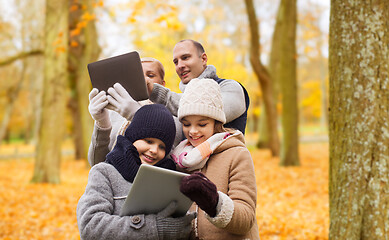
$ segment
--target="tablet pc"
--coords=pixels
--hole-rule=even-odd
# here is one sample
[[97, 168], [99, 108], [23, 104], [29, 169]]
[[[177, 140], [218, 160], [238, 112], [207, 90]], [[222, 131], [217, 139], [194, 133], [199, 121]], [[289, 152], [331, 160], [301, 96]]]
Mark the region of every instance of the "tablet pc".
[[163, 210], [171, 201], [177, 201], [178, 206], [176, 212], [172, 215], [175, 217], [182, 216], [186, 214], [193, 202], [183, 194], [182, 194], [179, 189], [182, 176], [187, 176], [188, 174], [158, 167], [146, 164], [142, 164], [135, 178], [131, 189], [121, 210], [120, 216], [143, 214], [156, 214]]
[[127, 91], [131, 95], [134, 100], [139, 101], [148, 99], [148, 94], [145, 80], [141, 62], [138, 52], [134, 51], [128, 53], [105, 59], [90, 63], [87, 66], [89, 74], [92, 84], [93, 88], [96, 88], [100, 91], [106, 91], [116, 83], [120, 83]]

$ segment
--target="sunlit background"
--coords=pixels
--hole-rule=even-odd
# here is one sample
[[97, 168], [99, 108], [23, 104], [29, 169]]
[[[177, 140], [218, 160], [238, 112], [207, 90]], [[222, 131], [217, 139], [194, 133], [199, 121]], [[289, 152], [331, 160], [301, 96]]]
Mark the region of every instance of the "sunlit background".
[[[247, 15], [243, 1], [219, 1], [215, 0], [203, 1], [198, 0], [184, 1], [140, 1], [104, 0], [95, 6], [95, 16], [98, 33], [98, 42], [101, 48], [99, 59], [105, 58], [136, 50], [143, 57], [151, 56], [160, 60], [165, 67], [167, 87], [179, 92], [178, 85], [179, 79], [176, 75], [172, 61], [172, 50], [176, 42], [184, 38], [192, 38], [204, 44], [209, 59], [208, 63], [215, 66], [220, 77], [234, 79], [244, 84], [249, 91], [251, 102], [249, 113], [248, 132], [257, 132], [261, 110], [261, 94], [257, 78], [252, 71], [248, 57], [249, 45], [249, 33]], [[326, 131], [326, 116], [328, 81], [327, 66], [329, 14], [329, 1], [301, 0], [298, 4], [297, 53], [298, 98], [300, 129], [302, 135], [311, 134], [313, 130], [322, 133]], [[0, 70], [1, 87], [0, 98], [1, 140], [11, 141], [21, 139], [30, 141], [36, 138], [34, 129], [37, 100], [33, 100], [43, 74], [43, 61], [40, 55], [33, 55], [7, 64], [2, 64]], [[34, 50], [43, 49], [44, 1], [15, 1], [0, 1], [0, 28], [0, 61]], [[260, 27], [261, 58], [265, 66], [268, 62], [272, 40], [272, 36], [279, 2], [259, 0], [254, 2]], [[71, 137], [72, 127], [71, 116], [67, 113], [67, 136]], [[281, 105], [277, 105], [280, 114]], [[11, 93], [16, 92], [15, 98]]]

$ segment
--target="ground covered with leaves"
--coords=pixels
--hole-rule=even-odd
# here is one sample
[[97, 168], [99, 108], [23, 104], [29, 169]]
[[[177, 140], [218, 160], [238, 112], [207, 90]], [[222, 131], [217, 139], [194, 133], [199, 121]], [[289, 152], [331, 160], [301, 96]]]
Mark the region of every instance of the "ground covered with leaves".
[[[329, 218], [328, 191], [328, 143], [305, 143], [300, 146], [301, 167], [284, 167], [278, 166], [279, 160], [271, 157], [268, 150], [251, 150], [255, 165], [258, 190], [257, 216], [261, 240], [286, 239], [313, 239], [317, 240], [328, 239]], [[68, 156], [63, 159], [61, 166], [61, 184], [55, 185], [30, 183], [34, 166], [33, 158], [24, 156], [23, 158], [1, 158], [0, 166], [0, 239], [64, 239], [68, 240], [80, 239], [76, 219], [76, 208], [79, 197], [83, 194], [86, 185], [89, 170], [84, 161], [77, 161]], [[0, 150], [0, 155], [4, 155], [7, 151], [14, 152], [14, 146], [1, 145]], [[29, 147], [18, 146], [19, 151], [29, 150]]]

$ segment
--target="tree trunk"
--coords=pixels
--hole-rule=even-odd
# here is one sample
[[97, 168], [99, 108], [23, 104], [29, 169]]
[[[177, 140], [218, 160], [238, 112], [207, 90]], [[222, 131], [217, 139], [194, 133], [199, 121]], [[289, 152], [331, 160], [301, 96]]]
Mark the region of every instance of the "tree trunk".
[[[280, 37], [280, 32], [284, 23], [284, 19], [281, 13], [282, 13], [281, 9], [281, 5], [280, 3], [277, 15], [276, 21], [272, 38], [272, 45], [270, 54], [269, 67], [269, 73], [271, 77], [272, 81], [271, 81], [273, 92], [273, 102], [274, 108], [277, 114], [277, 104], [279, 100], [278, 95], [279, 97], [279, 82], [281, 81], [279, 76], [280, 68], [280, 57], [282, 53], [281, 50], [281, 43], [282, 39]], [[269, 140], [268, 129], [266, 121], [266, 111], [264, 110], [260, 120], [260, 129], [259, 136], [257, 142], [257, 147], [261, 148], [263, 147], [267, 147]], [[278, 128], [278, 122], [276, 122], [277, 130]]]
[[261, 62], [260, 59], [260, 48], [259, 44], [260, 40], [257, 20], [254, 5], [252, 0], [245, 0], [246, 8], [249, 22], [250, 26], [251, 39], [250, 50], [250, 61], [254, 71], [259, 81], [261, 89], [263, 96], [264, 110], [266, 113], [266, 122], [268, 129], [269, 147], [273, 156], [279, 156], [279, 140], [277, 130], [277, 115], [274, 102], [273, 95], [273, 90], [270, 76], [268, 72]]
[[44, 89], [42, 103], [42, 114], [39, 132], [39, 136], [37, 148], [37, 153], [32, 180], [34, 182], [60, 183], [60, 170], [61, 148], [63, 134], [65, 126], [64, 122], [67, 86], [66, 87], [67, 75], [67, 45], [68, 39], [67, 35], [68, 21], [68, 5], [66, 0], [46, 0], [46, 7], [45, 42], [45, 48], [44, 55], [45, 59], [44, 68]]
[[0, 127], [0, 146], [6, 134], [6, 130], [8, 129], [8, 126], [14, 106], [14, 104], [17, 98], [22, 87], [24, 78], [25, 76], [25, 72], [26, 68], [24, 60], [23, 60], [21, 73], [19, 74], [21, 75], [16, 85], [9, 90], [6, 96], [8, 100], [6, 106], [5, 104], [5, 109], [3, 109], [4, 113], [2, 121]]
[[329, 184], [330, 204], [330, 239], [366, 240], [375, 239], [388, 239], [389, 233], [389, 150], [388, 144], [389, 138], [388, 116], [389, 104], [389, 32], [388, 28], [389, 14], [389, 2], [385, 0], [367, 1], [338, 1], [332, 0], [330, 16], [330, 35], [329, 56], [330, 90], [329, 134], [330, 140], [330, 180]]
[[[82, 29], [79, 35], [73, 35], [70, 40], [69, 56], [68, 60], [69, 68], [69, 79], [72, 91], [73, 104], [71, 104], [74, 108], [72, 112], [75, 126], [74, 127], [74, 140], [76, 152], [76, 159], [83, 159], [87, 160], [87, 156], [93, 128], [93, 121], [89, 113], [88, 108], [89, 101], [88, 96], [91, 89], [91, 84], [87, 70], [87, 64], [97, 60], [100, 53], [100, 48], [97, 41], [97, 33], [94, 20], [84, 22], [87, 26]], [[69, 29], [73, 30], [77, 28], [77, 25], [87, 20], [83, 19], [83, 14], [87, 13], [92, 16], [94, 9], [93, 4], [97, 0], [83, 0], [81, 5], [78, 0], [73, 0], [71, 4], [75, 7], [75, 10], [70, 12], [69, 19]], [[81, 6], [86, 6], [85, 11]], [[75, 43], [77, 45], [71, 45]]]
[[297, 4], [296, 0], [281, 0], [280, 10], [283, 17], [285, 19], [280, 36], [282, 40], [281, 44], [280, 69], [279, 74], [281, 82], [280, 81], [282, 100], [282, 142], [280, 162], [280, 166], [296, 166], [300, 165], [298, 147], [299, 143], [298, 136], [298, 115], [297, 92], [297, 85], [296, 60], [297, 56], [296, 49], [296, 36], [297, 14]]
[[[44, 76], [34, 74], [33, 77], [34, 77], [34, 81], [30, 81], [30, 93], [29, 99], [31, 100], [32, 106], [32, 115], [31, 117], [32, 121], [32, 125], [30, 130], [31, 132], [31, 137], [29, 141], [30, 144], [37, 145], [38, 140], [39, 136], [39, 131], [41, 120], [43, 103], [42, 105], [43, 98], [44, 80]], [[44, 56], [37, 59], [36, 60], [36, 68], [43, 71], [44, 69]]]
[[261, 108], [263, 109], [260, 116], [259, 117], [259, 125], [258, 138], [256, 143], [256, 147], [260, 149], [261, 149], [269, 148], [269, 132], [267, 124], [267, 115], [265, 110], [265, 105], [264, 103], [260, 104], [262, 105]]

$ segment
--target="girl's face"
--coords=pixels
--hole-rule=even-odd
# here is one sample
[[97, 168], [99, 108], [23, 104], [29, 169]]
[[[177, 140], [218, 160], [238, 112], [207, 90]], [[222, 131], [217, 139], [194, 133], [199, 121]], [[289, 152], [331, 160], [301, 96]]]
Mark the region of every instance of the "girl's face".
[[181, 121], [183, 125], [183, 131], [185, 136], [192, 145], [192, 146], [196, 147], [197, 146], [205, 141], [214, 134], [215, 120], [211, 118], [203, 116], [195, 115], [191, 115], [189, 116], [183, 117]]
[[142, 62], [142, 66], [146, 83], [147, 85], [155, 83], [162, 84], [160, 85], [165, 86], [165, 82], [162, 78], [161, 73], [160, 75], [160, 70], [159, 66], [157, 62]]
[[139, 154], [140, 159], [142, 163], [143, 165], [143, 163], [151, 165], [155, 165], [157, 163], [165, 157], [165, 145], [160, 139], [154, 138], [146, 138], [144, 139], [140, 139], [135, 141], [133, 144], [136, 148]]

